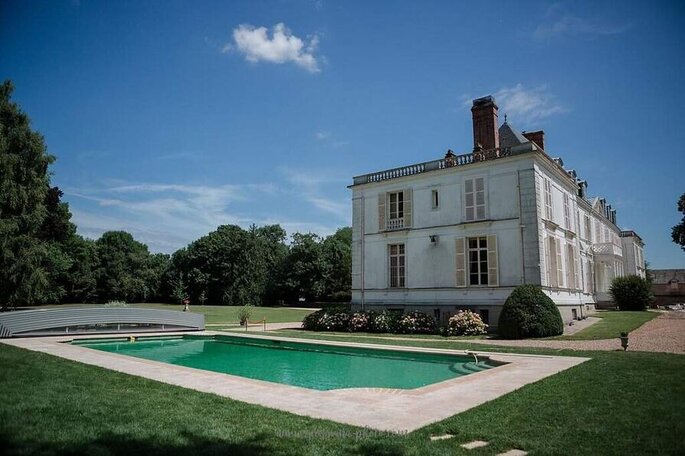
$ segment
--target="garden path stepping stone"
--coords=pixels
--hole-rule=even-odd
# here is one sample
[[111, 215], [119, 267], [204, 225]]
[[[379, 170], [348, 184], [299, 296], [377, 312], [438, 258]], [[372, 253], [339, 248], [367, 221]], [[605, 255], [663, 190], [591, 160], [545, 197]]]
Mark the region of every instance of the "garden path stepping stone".
[[512, 449], [508, 451], [503, 453], [498, 454], [497, 456], [525, 456], [529, 453], [528, 452], [518, 449]]
[[454, 435], [448, 434], [443, 434], [445, 435], [433, 436], [430, 437], [431, 441], [442, 440], [449, 439], [454, 437]]
[[486, 446], [488, 445], [488, 442], [484, 441], [476, 440], [471, 442], [460, 445], [461, 447], [469, 450]]

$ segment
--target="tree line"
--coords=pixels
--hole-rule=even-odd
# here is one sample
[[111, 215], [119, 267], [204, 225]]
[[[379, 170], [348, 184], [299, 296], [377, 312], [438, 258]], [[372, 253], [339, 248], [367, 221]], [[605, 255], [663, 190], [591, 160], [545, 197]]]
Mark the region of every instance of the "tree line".
[[325, 238], [311, 233], [294, 233], [289, 244], [284, 229], [278, 225], [244, 228], [233, 225], [224, 225], [170, 255], [150, 252], [147, 246], [125, 231], [108, 231], [95, 241], [77, 234], [67, 202], [62, 201], [63, 191], [51, 185], [49, 167], [56, 159], [47, 152], [43, 136], [31, 129], [29, 117], [10, 99], [14, 86], [7, 80], [0, 87], [0, 304], [2, 308], [62, 303], [123, 301], [130, 302], [178, 302], [188, 297], [192, 303], [226, 305], [293, 303], [303, 298], [308, 301], [328, 300], [349, 301], [351, 282], [351, 229], [346, 227]]

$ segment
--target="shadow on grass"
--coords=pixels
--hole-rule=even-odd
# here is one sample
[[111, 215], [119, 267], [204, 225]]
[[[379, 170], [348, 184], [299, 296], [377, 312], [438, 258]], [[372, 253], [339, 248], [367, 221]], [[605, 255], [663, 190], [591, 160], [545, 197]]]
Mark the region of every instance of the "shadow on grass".
[[[307, 446], [317, 444], [307, 439], [274, 439], [272, 435], [262, 434], [236, 442], [232, 442], [216, 438], [211, 438], [185, 433], [179, 436], [180, 442], [157, 441], [153, 436], [146, 439], [108, 433], [92, 440], [66, 443], [61, 442], [17, 441], [5, 433], [0, 433], [0, 453], [6, 455], [31, 455], [35, 454], [64, 456], [69, 455], [109, 455], [113, 456], [152, 455], [177, 456], [200, 455], [204, 456], [253, 455], [272, 455], [276, 456], [302, 454]], [[339, 448], [344, 454], [394, 456], [404, 454], [402, 448], [389, 442], [350, 442], [347, 448]], [[321, 452], [330, 452], [331, 448], [320, 447]]]

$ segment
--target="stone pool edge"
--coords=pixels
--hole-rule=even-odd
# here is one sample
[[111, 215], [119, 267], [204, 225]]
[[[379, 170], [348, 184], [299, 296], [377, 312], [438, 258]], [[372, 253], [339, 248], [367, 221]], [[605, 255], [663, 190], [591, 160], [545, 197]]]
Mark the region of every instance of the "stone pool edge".
[[[409, 432], [465, 411], [537, 381], [582, 363], [591, 358], [468, 351], [507, 364], [496, 368], [410, 390], [378, 388], [357, 388], [322, 391], [252, 379], [111, 353], [64, 343], [77, 339], [121, 338], [131, 336], [228, 335], [217, 331], [158, 333], [103, 335], [79, 335], [2, 339], [2, 343], [75, 361], [224, 397], [315, 418], [324, 419], [381, 431]], [[230, 336], [277, 340], [334, 346], [363, 347], [383, 350], [464, 355], [467, 351], [346, 342], [231, 333]]]

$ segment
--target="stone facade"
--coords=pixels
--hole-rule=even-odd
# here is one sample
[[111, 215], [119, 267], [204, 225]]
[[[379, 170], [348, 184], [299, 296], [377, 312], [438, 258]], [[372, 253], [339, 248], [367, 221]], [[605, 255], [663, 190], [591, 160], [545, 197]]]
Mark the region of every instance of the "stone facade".
[[471, 154], [454, 155], [451, 151], [442, 159], [355, 177], [351, 187], [353, 195], [352, 301], [353, 307], [369, 309], [421, 310], [444, 320], [461, 308], [479, 311], [488, 324], [495, 326], [503, 303], [514, 288], [521, 284], [538, 284], [557, 304], [565, 321], [580, 318], [598, 302], [607, 299], [608, 285], [613, 277], [624, 274], [623, 249], [614, 211], [603, 199], [585, 197], [586, 183], [577, 178], [575, 171], [564, 169], [562, 160], [550, 158], [542, 148], [544, 132], [540, 131], [524, 136], [506, 122], [497, 129], [497, 106], [492, 96], [474, 100], [473, 114], [475, 151]]

